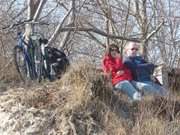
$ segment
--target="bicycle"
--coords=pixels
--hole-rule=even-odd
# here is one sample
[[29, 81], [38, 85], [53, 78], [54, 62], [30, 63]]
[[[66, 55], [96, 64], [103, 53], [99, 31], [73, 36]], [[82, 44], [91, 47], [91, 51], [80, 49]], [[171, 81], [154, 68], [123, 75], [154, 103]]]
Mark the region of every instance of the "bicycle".
[[[40, 83], [42, 79], [48, 78], [50, 82], [51, 81], [52, 81], [59, 77], [60, 73], [61, 75], [60, 69], [64, 71], [65, 70], [68, 65], [69, 67], [69, 61], [64, 53], [64, 52], [61, 51], [55, 48], [50, 47], [47, 45], [48, 41], [48, 40], [43, 38], [39, 38], [39, 42], [36, 47], [35, 52], [35, 62], [37, 74], [37, 78]], [[52, 53], [53, 51], [54, 53], [54, 54]], [[50, 56], [51, 55], [53, 56]]]
[[14, 59], [16, 67], [17, 70], [21, 78], [25, 83], [26, 79], [34, 80], [38, 80], [39, 82], [42, 80], [42, 76], [44, 78], [49, 78], [47, 79], [52, 80], [52, 74], [53, 70], [47, 60], [47, 51], [46, 47], [48, 46], [44, 45], [49, 41], [47, 39], [43, 39], [41, 34], [34, 33], [30, 36], [29, 43], [26, 43], [24, 40], [24, 36], [23, 38], [22, 33], [18, 33], [18, 44], [14, 49]]
[[[37, 48], [35, 43], [34, 42], [32, 38], [34, 36], [34, 32], [32, 32], [31, 36], [29, 38], [28, 42], [25, 41], [25, 38], [21, 32], [20, 31], [17, 35], [18, 43], [14, 48], [13, 52], [14, 56], [14, 60], [16, 68], [20, 76], [21, 80], [25, 82], [28, 79], [33, 80], [37, 79], [38, 76], [37, 75], [35, 59], [35, 48]], [[16, 27], [21, 25], [28, 24], [43, 24], [48, 25], [47, 23], [39, 22], [34, 22], [30, 20], [25, 20], [25, 21], [14, 24], [9, 26], [10, 30], [11, 29], [16, 26]], [[2, 29], [6, 29], [9, 27], [6, 27]]]
[[[46, 45], [48, 42], [48, 40], [46, 39], [39, 38], [35, 49], [35, 57], [34, 55], [35, 61], [35, 67], [37, 75], [37, 78], [38, 82], [41, 82], [42, 79], [45, 78], [43, 79], [48, 78], [50, 81], [51, 79], [50, 72], [51, 72], [49, 64], [46, 57], [47, 55], [46, 49], [47, 45]], [[36, 40], [37, 42], [37, 39]]]
[[[42, 34], [33, 32], [30, 37], [28, 43], [26, 43], [22, 34], [23, 33], [19, 33], [18, 36], [18, 44], [14, 49], [14, 59], [17, 70], [19, 72], [20, 76], [23, 81], [26, 81], [27, 78], [33, 80], [38, 80], [40, 83], [43, 78], [47, 78], [51, 81], [52, 81], [56, 78], [57, 78], [58, 71], [55, 67], [59, 64], [59, 61], [63, 61], [62, 67], [65, 68], [66, 65], [69, 65], [69, 62], [64, 53], [60, 51], [58, 51], [62, 56], [58, 61], [51, 63], [48, 57], [48, 50], [52, 47], [49, 47], [47, 46], [48, 40], [43, 38]], [[33, 24], [38, 22], [32, 22]], [[13, 26], [17, 26], [19, 24], [17, 24]], [[25, 22], [28, 23], [32, 23], [30, 22]], [[65, 66], [64, 65], [65, 62]]]
[[14, 55], [14, 60], [16, 68], [19, 74], [21, 79], [25, 82], [28, 78], [29, 81], [29, 79], [33, 80], [37, 78], [36, 69], [35, 71], [34, 54], [34, 46], [32, 42], [32, 39], [30, 38], [27, 44], [25, 41], [25, 38], [23, 36], [21, 32], [19, 32], [18, 35], [18, 45], [15, 46], [13, 51]]

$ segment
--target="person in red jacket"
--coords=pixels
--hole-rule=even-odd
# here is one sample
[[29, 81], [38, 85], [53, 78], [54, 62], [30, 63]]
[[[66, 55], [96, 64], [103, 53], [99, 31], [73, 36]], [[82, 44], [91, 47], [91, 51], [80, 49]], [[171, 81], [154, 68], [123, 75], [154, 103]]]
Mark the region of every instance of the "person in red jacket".
[[111, 44], [107, 50], [107, 51], [103, 59], [103, 70], [105, 74], [111, 77], [112, 83], [116, 90], [119, 90], [127, 94], [131, 99], [135, 101], [140, 100], [141, 100], [141, 95], [131, 83], [132, 78], [131, 71], [124, 65], [120, 56], [119, 49], [117, 45], [113, 44]]

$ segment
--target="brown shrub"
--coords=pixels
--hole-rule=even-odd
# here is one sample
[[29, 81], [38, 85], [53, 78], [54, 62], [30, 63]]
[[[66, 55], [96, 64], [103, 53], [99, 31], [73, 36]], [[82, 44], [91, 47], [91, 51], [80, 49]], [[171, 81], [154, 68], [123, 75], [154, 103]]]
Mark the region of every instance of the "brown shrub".
[[166, 127], [166, 135], [179, 135], [180, 133], [180, 120], [173, 120], [175, 121], [167, 122]]
[[177, 123], [179, 123], [179, 121], [180, 103], [175, 98], [163, 98], [157, 97], [155, 98], [150, 99], [152, 100], [147, 100], [139, 103], [136, 107], [137, 109], [134, 113], [135, 120], [135, 124], [132, 131], [134, 135], [177, 135], [180, 133], [180, 129]]
[[20, 78], [17, 71], [14, 63], [13, 58], [5, 57], [0, 57], [0, 80], [2, 80], [9, 83], [10, 82], [16, 82], [20, 81]]
[[66, 91], [71, 91], [70, 93], [69, 100], [71, 105], [85, 105], [90, 99], [95, 97], [98, 96], [103, 96], [97, 94], [98, 92], [96, 91], [103, 91], [103, 89], [107, 89], [108, 88], [112, 90], [112, 88], [110, 84], [108, 84], [103, 75], [99, 72], [98, 72], [93, 64], [85, 62], [86, 61], [81, 61], [78, 63], [71, 64], [74, 65], [70, 67], [68, 72], [66, 72], [59, 82], [60, 86], [61, 87], [66, 88]]
[[136, 135], [165, 135], [165, 126], [166, 126], [165, 122], [157, 118], [153, 118], [154, 117], [150, 118], [144, 119], [141, 121], [137, 121], [135, 127], [133, 129], [133, 134]]
[[[26, 106], [40, 108], [53, 109], [56, 114], [56, 122], [57, 128], [62, 129], [62, 126], [59, 126], [62, 121], [62, 113], [65, 118], [66, 124], [70, 127], [68, 132], [72, 133], [72, 131], [78, 134], [100, 134], [104, 135], [108, 134], [117, 135], [127, 135], [131, 134], [136, 135], [178, 135], [180, 130], [178, 118], [179, 114], [179, 103], [174, 102], [170, 99], [156, 98], [150, 98], [146, 97], [142, 102], [130, 104], [126, 98], [128, 97], [112, 93], [112, 86], [100, 72], [96, 70], [95, 66], [93, 64], [82, 61], [81, 62], [74, 64], [69, 69], [62, 77], [61, 80], [51, 83], [45, 83], [40, 87], [34, 87], [22, 93], [19, 96], [20, 101]], [[126, 115], [126, 118], [119, 114], [123, 111], [126, 113], [130, 113], [133, 115]], [[121, 100], [117, 100], [119, 96]]]
[[41, 89], [37, 89], [33, 90], [29, 90], [25, 91], [24, 92], [20, 97], [20, 100], [22, 104], [29, 107], [42, 108], [45, 104], [49, 103], [48, 100], [48, 98], [49, 94], [47, 90]]
[[[112, 90], [112, 86], [109, 81], [107, 81], [105, 77], [100, 72], [96, 70], [95, 66], [93, 64], [82, 61], [80, 62], [75, 64], [71, 67], [69, 69], [64, 75], [61, 79], [60, 81], [57, 81], [57, 85], [63, 89], [64, 89], [64, 91], [68, 92], [68, 96], [66, 97], [67, 103], [63, 108], [63, 112], [67, 112], [66, 113], [70, 119], [67, 121], [70, 121], [72, 126], [73, 124], [75, 128], [77, 133], [78, 134], [92, 134], [96, 133], [101, 134], [109, 134], [126, 135], [126, 129], [122, 126], [125, 126], [123, 124], [117, 115], [112, 111], [111, 113], [111, 108], [112, 102]], [[60, 112], [62, 113], [62, 108], [59, 108]]]

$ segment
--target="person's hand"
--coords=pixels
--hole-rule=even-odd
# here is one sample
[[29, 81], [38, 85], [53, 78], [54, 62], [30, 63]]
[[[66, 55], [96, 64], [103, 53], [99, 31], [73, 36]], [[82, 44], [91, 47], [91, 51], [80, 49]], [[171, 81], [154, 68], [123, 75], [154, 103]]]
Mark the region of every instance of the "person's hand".
[[119, 70], [118, 72], [117, 70], [117, 75], [121, 75], [125, 73], [124, 72], [123, 70]]

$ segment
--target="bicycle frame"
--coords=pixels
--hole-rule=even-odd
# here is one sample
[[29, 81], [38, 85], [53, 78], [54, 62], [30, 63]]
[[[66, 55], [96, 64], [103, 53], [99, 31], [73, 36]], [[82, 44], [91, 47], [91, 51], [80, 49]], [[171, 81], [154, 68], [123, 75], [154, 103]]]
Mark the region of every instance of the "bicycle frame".
[[43, 76], [44, 80], [46, 78], [50, 79], [50, 70], [47, 59], [47, 53], [46, 49], [48, 40], [44, 39], [42, 35], [43, 34], [38, 33], [38, 34], [33, 33], [35, 34], [31, 36], [32, 40], [32, 41], [36, 42], [34, 43], [35, 45], [35, 55], [34, 53], [35, 61], [35, 69], [37, 74], [37, 78], [40, 83], [41, 80]]
[[52, 69], [49, 67], [47, 66], [49, 65], [46, 57], [47, 53], [46, 50], [47, 44], [45, 42], [41, 41], [40, 42], [40, 47], [41, 53], [43, 60], [42, 58], [43, 66], [42, 64], [45, 74], [45, 78], [46, 76], [49, 80], [50, 78], [50, 73]]
[[27, 43], [24, 41], [24, 37], [23, 37], [22, 33], [18, 33], [18, 43], [17, 47], [18, 45], [21, 49], [22, 48], [24, 56], [24, 62], [26, 67], [27, 73], [27, 77], [32, 78], [30, 79], [34, 79], [36, 78], [36, 74], [34, 66], [35, 66], [34, 63], [32, 55], [33, 55], [32, 52], [33, 47], [31, 39], [30, 39], [29, 43]]
[[[25, 43], [25, 38], [21, 32], [18, 33], [18, 35], [17, 39], [18, 43], [14, 48], [14, 55], [16, 67], [19, 73], [22, 80], [24, 81], [28, 78], [31, 78], [29, 79], [33, 80], [38, 78], [37, 66], [39, 66], [39, 64], [37, 64], [37, 62], [35, 58], [36, 57], [35, 50], [38, 46], [36, 46], [40, 43], [37, 44], [37, 41], [40, 39], [36, 38], [35, 40], [33, 39], [33, 35], [35, 34], [37, 38], [38, 36], [43, 37], [42, 34], [38, 34], [33, 31], [35, 30], [33, 30], [29, 39], [28, 44], [26, 41]], [[28, 24], [32, 24], [34, 27], [34, 23], [35, 24], [49, 25], [46, 23], [40, 22], [36, 22], [29, 20], [14, 24], [11, 26], [13, 27], [9, 26], [11, 28], [13, 28], [15, 26], [17, 27], [21, 25]], [[45, 70], [48, 69], [47, 62], [44, 58], [43, 67], [45, 64]], [[44, 53], [40, 55], [43, 56], [44, 56]], [[9, 27], [4, 27], [6, 28], [4, 29], [8, 28]], [[36, 42], [34, 45], [34, 41], [35, 41]], [[43, 50], [45, 49], [40, 49]], [[42, 52], [41, 50], [40, 52]]]

